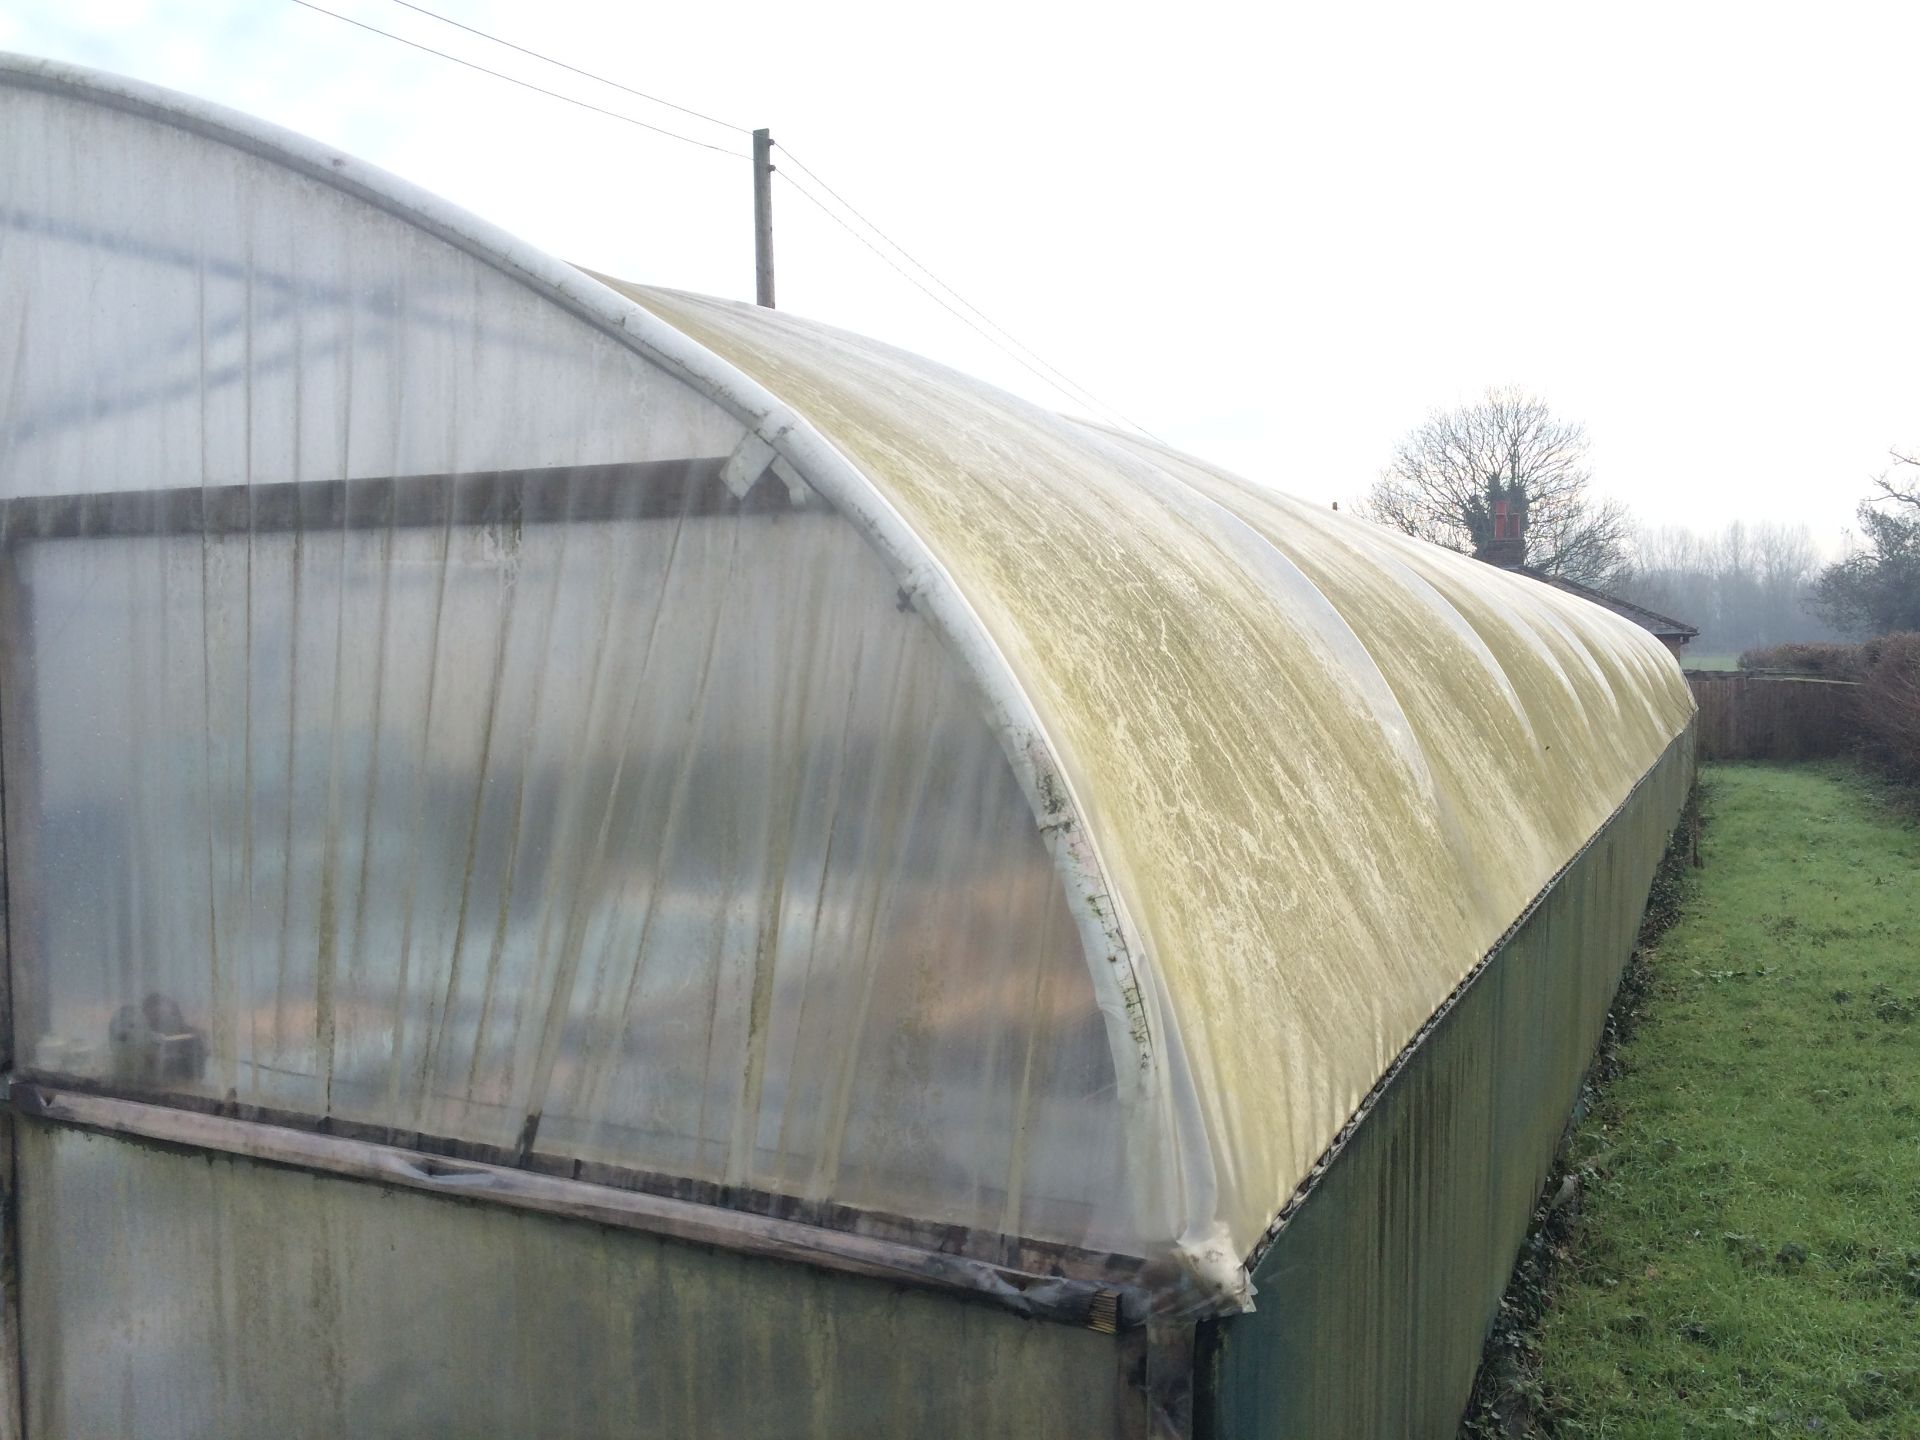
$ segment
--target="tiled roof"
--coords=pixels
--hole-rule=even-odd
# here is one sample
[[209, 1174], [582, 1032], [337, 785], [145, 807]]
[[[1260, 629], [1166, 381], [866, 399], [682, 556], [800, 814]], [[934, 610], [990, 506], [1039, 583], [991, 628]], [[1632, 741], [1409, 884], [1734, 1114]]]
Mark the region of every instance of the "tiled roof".
[[1593, 602], [1636, 623], [1659, 637], [1687, 640], [1698, 636], [1698, 628], [1681, 621], [1562, 576], [1550, 574], [1525, 565], [1516, 567], [1520, 573]]

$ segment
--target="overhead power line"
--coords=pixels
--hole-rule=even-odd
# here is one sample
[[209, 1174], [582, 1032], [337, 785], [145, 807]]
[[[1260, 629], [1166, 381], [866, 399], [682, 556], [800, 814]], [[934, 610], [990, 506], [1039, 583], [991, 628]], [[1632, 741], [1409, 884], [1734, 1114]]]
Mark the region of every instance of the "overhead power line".
[[[947, 293], [960, 307], [969, 312], [1007, 343], [1003, 346], [995, 342], [997, 347], [1008, 353], [1055, 389], [1067, 395], [1078, 403], [1088, 405], [1121, 421], [1123, 425], [1155, 439], [1159, 438], [1126, 416], [1116, 408], [1104, 402], [1038, 355], [939, 277], [889, 236], [799, 158], [790, 147], [783, 144], [780, 148], [790, 166], [806, 175], [817, 184], [840, 205], [920, 272]], [[836, 215], [834, 218], [877, 254], [881, 253]], [[945, 307], [964, 320], [968, 319], [950, 306]], [[893, 266], [903, 276], [908, 273], [898, 265]], [[787, 175], [788, 183], [799, 189], [798, 185]], [[977, 332], [981, 327], [967, 321]], [[888, 259], [883, 253], [880, 258]]]
[[[817, 185], [871, 237], [783, 169], [780, 178], [927, 297], [1048, 386], [1072, 402], [1153, 439], [1160, 438], [1097, 397], [1024, 344], [900, 245], [787, 147], [780, 146], [789, 164]], [[296, 4], [374, 34], [561, 101], [649, 131], [739, 159], [750, 158], [740, 152], [700, 140], [490, 68], [304, 0], [292, 0]], [[401, 7], [569, 73], [731, 131], [750, 135], [750, 129], [670, 101], [478, 28], [408, 0], [392, 0]]]
[[1157, 438], [1110, 406], [1105, 405], [1063, 376], [1056, 381], [1041, 368], [1046, 362], [1033, 363], [997, 339], [983, 327], [921, 281], [784, 170], [775, 173], [796, 193], [804, 197], [830, 219], [839, 225], [909, 283], [1042, 381], [1077, 405], [1087, 405], [1152, 438]]
[[392, 0], [402, 7], [522, 54], [631, 95], [741, 134], [750, 134], [750, 128], [732, 123], [637, 89], [495, 35], [408, 0]]
[[744, 153], [675, 132], [639, 119], [533, 83], [508, 73], [496, 70], [326, 8], [309, 0], [291, 0], [292, 3], [371, 33], [563, 102], [675, 140], [739, 159], [748, 159]]

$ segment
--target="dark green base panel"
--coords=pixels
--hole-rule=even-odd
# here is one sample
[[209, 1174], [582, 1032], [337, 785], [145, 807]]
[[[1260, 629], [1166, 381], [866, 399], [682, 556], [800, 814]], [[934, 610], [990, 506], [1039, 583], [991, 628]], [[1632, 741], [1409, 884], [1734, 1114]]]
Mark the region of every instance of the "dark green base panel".
[[1637, 933], [1652, 878], [1693, 780], [1692, 730], [1680, 736], [1593, 842], [1567, 868], [1415, 1049], [1254, 1270], [1257, 1311], [1202, 1327], [1196, 1383], [1196, 1436], [1334, 1439], [1455, 1436], [1488, 1331]]
[[278, 1440], [690, 1440], [700, 1436], [840, 1440], [846, 1437], [1051, 1437], [1139, 1433], [1145, 1419], [1127, 1417], [1117, 1338], [937, 1294], [573, 1221], [23, 1120], [18, 1129], [27, 1434], [38, 1440], [267, 1438]]

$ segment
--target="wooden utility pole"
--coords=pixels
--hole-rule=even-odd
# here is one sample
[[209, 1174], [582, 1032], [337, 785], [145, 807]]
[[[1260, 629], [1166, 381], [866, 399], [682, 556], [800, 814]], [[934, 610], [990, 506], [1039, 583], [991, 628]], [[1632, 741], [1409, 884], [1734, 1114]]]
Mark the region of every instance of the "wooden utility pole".
[[767, 308], [775, 308], [774, 268], [773, 264], [771, 183], [773, 168], [770, 158], [772, 143], [769, 129], [758, 129], [752, 132], [757, 304]]

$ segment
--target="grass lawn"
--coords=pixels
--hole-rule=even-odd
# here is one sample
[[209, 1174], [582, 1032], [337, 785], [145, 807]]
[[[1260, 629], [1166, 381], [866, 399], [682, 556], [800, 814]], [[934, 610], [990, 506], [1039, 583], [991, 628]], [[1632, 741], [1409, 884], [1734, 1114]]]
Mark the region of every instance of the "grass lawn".
[[1738, 655], [1733, 653], [1723, 654], [1695, 654], [1683, 650], [1681, 662], [1683, 669], [1690, 670], [1730, 671], [1738, 670]]
[[1920, 1437], [1920, 828], [1892, 812], [1873, 780], [1843, 764], [1706, 766], [1702, 857], [1681, 916], [1648, 960], [1651, 989], [1619, 1054], [1622, 1066], [1574, 1137], [1571, 1163], [1583, 1172], [1580, 1212], [1537, 1340], [1541, 1409], [1555, 1435], [1625, 1437], [1789, 1435]]

